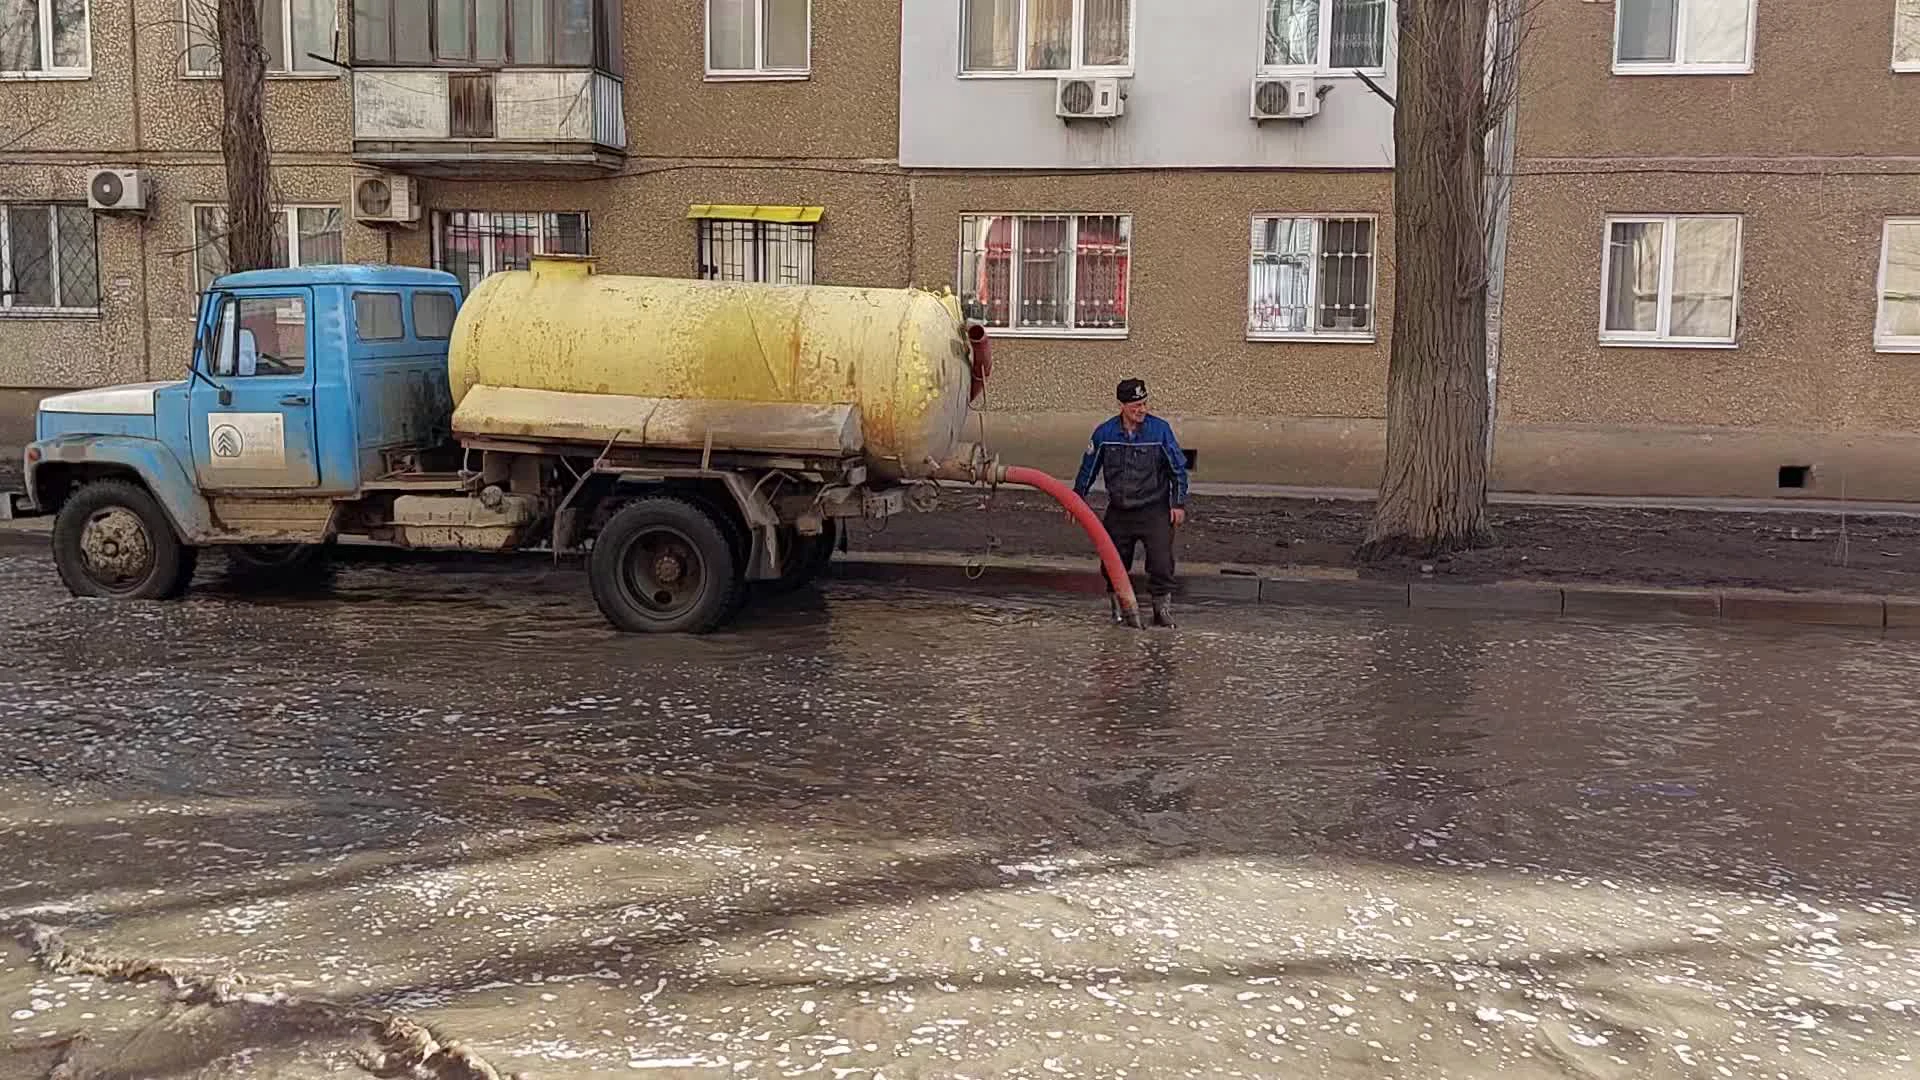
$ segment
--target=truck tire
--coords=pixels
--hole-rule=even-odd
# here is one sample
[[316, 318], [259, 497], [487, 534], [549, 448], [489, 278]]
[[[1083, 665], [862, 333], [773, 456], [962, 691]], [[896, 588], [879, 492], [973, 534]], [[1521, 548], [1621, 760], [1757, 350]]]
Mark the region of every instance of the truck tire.
[[589, 560], [589, 580], [597, 605], [610, 623], [622, 631], [648, 633], [708, 633], [736, 614], [742, 582], [728, 533], [709, 510], [675, 497], [649, 497], [630, 502], [615, 513], [595, 540]]
[[74, 596], [142, 600], [179, 598], [190, 584], [197, 561], [197, 550], [182, 543], [156, 499], [142, 486], [125, 480], [111, 479], [86, 484], [65, 501], [55, 519], [52, 542], [56, 567], [64, 584]]
[[776, 595], [791, 593], [807, 586], [825, 572], [833, 555], [837, 538], [837, 523], [829, 518], [822, 533], [812, 536], [803, 536], [791, 527], [781, 527], [782, 572], [781, 577], [761, 584], [770, 593]]

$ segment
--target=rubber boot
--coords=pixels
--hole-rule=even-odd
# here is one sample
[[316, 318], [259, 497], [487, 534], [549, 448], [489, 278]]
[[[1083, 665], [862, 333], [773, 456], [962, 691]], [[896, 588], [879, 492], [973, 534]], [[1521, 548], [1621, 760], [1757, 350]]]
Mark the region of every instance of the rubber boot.
[[1115, 625], [1124, 625], [1124, 616], [1121, 604], [1116, 593], [1109, 593], [1110, 615]]
[[1156, 596], [1152, 598], [1152, 622], [1155, 627], [1172, 628], [1177, 625], [1171, 615], [1170, 607], [1171, 601], [1170, 597]]

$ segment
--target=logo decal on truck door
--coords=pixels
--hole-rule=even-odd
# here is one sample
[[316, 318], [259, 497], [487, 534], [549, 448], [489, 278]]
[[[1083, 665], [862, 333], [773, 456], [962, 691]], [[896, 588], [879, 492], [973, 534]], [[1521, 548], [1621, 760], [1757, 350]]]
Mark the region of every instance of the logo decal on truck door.
[[282, 469], [286, 463], [284, 421], [281, 413], [213, 413], [208, 415], [208, 441], [211, 463], [214, 468], [256, 470]]

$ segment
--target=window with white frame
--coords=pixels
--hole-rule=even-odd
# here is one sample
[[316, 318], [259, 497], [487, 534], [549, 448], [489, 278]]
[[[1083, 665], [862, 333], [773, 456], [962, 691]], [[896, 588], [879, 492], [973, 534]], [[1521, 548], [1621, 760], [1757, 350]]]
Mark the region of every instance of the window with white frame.
[[[315, 57], [333, 57], [337, 17], [335, 0], [256, 0], [261, 41], [266, 53], [266, 71], [273, 75], [300, 74], [336, 76], [337, 68]], [[221, 66], [217, 27], [218, 0], [185, 0], [186, 74], [197, 76], [219, 76]]]
[[1895, 0], [1895, 21], [1893, 66], [1896, 71], [1920, 72], [1920, 0]]
[[1736, 215], [1622, 216], [1608, 218], [1603, 263], [1603, 308], [1601, 341], [1621, 344], [1732, 345], [1736, 340], [1741, 252], [1741, 218]]
[[[273, 213], [273, 266], [278, 268], [344, 263], [344, 214], [340, 207], [321, 205], [279, 207]], [[193, 206], [193, 216], [196, 289], [204, 290], [229, 270], [227, 251], [227, 210], [225, 206], [201, 204]]]
[[0, 315], [94, 313], [100, 306], [99, 266], [94, 216], [85, 205], [16, 203], [0, 205]]
[[708, 74], [714, 76], [743, 77], [805, 75], [810, 68], [810, 0], [707, 0]]
[[535, 254], [562, 254], [585, 255], [590, 253], [589, 219], [586, 212], [508, 212], [468, 211], [436, 211], [433, 216], [433, 256], [435, 268], [455, 274], [469, 290], [492, 272], [528, 269]]
[[1752, 50], [1757, 0], [1617, 0], [1614, 66], [1616, 73], [1699, 74], [1746, 73], [1752, 71]]
[[1385, 71], [1388, 0], [1265, 0], [1263, 71], [1270, 73], [1355, 70]]
[[1127, 215], [970, 215], [963, 217], [959, 273], [962, 305], [968, 317], [1009, 333], [1039, 336], [1124, 336], [1128, 325], [1128, 296], [1132, 218]]
[[89, 9], [87, 0], [0, 0], [0, 74], [27, 75], [85, 75], [90, 69]]
[[1375, 246], [1376, 220], [1370, 216], [1263, 216], [1253, 218], [1249, 275], [1248, 338], [1259, 340], [1309, 339], [1370, 340], [1374, 337]]
[[1123, 71], [1130, 68], [1133, 0], [962, 0], [964, 27], [962, 72], [985, 74], [1055, 73], [1070, 71]]
[[815, 224], [723, 219], [702, 219], [698, 221], [697, 269], [700, 277], [709, 280], [782, 284], [814, 284]]
[[1888, 220], [1885, 225], [1879, 280], [1875, 346], [1883, 351], [1920, 352], [1920, 217]]

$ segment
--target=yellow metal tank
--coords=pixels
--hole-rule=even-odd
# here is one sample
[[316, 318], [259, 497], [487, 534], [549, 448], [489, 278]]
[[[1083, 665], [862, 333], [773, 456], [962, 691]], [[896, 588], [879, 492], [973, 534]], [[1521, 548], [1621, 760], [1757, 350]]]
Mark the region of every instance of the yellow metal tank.
[[530, 270], [495, 273], [476, 286], [460, 311], [450, 344], [449, 377], [456, 408], [476, 386], [572, 395], [622, 395], [630, 398], [855, 407], [868, 468], [884, 478], [924, 476], [959, 443], [969, 405], [970, 349], [957, 299], [913, 289], [759, 285], [595, 273], [589, 259], [536, 257]]

